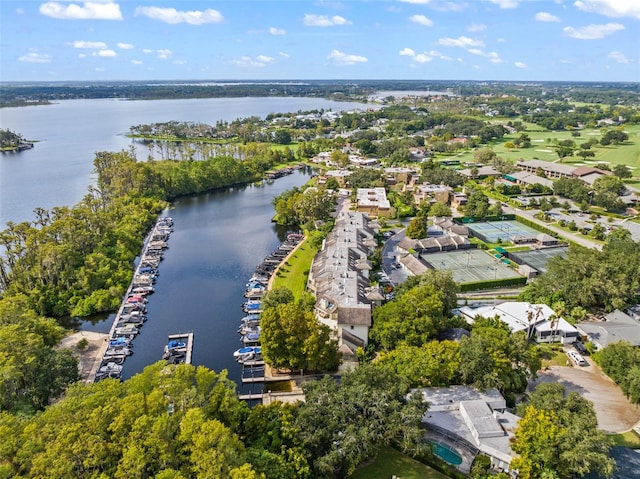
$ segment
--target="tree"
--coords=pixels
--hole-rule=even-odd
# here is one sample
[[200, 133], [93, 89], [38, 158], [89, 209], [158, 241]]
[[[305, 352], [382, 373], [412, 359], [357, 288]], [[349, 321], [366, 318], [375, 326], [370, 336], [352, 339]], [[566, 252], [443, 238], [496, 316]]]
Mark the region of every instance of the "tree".
[[459, 369], [461, 360], [459, 343], [452, 341], [431, 341], [421, 346], [410, 346], [402, 345], [391, 351], [381, 353], [375, 363], [377, 367], [392, 371], [409, 380], [411, 387], [442, 387], [460, 383]]
[[480, 389], [497, 388], [504, 393], [523, 392], [529, 379], [535, 376], [541, 365], [540, 355], [537, 346], [528, 342], [525, 332], [511, 333], [507, 325], [498, 319], [492, 319], [478, 318], [474, 324], [470, 337], [462, 339], [460, 343], [460, 354], [461, 360], [460, 373], [465, 384], [472, 384]]
[[619, 178], [631, 178], [633, 175], [631, 171], [626, 165], [618, 164], [613, 169], [613, 174]]
[[261, 334], [262, 353], [266, 362], [275, 368], [326, 370], [334, 370], [339, 365], [339, 357], [336, 340], [332, 339], [329, 327], [318, 322], [312, 312], [307, 311], [300, 306], [290, 303], [284, 303], [265, 310], [262, 315], [261, 325], [262, 329]]
[[406, 229], [406, 236], [413, 239], [427, 238], [427, 230], [428, 224], [427, 217], [423, 216], [416, 216], [410, 222]]
[[429, 216], [438, 217], [447, 217], [451, 216], [451, 209], [449, 205], [443, 202], [438, 201], [432, 204], [428, 212]]
[[482, 218], [486, 217], [488, 213], [489, 205], [489, 201], [486, 195], [479, 190], [475, 190], [469, 195], [467, 203], [465, 210], [465, 216], [471, 217]]
[[287, 145], [291, 143], [291, 134], [289, 130], [287, 129], [277, 129], [274, 133], [274, 140], [273, 138], [274, 143], [278, 144]]
[[450, 313], [448, 295], [440, 285], [431, 282], [432, 278], [428, 275], [416, 285], [405, 291], [401, 290], [400, 294], [396, 291], [396, 298], [375, 309], [373, 313], [373, 326], [370, 332], [371, 339], [386, 350], [392, 350], [400, 344], [419, 346], [432, 339], [443, 326], [446, 318]]
[[474, 161], [484, 164], [489, 164], [493, 162], [497, 157], [495, 151], [487, 147], [486, 147], [475, 150], [473, 154]]
[[511, 466], [519, 471], [519, 477], [532, 478], [547, 477], [550, 473], [561, 479], [577, 477], [582, 477], [591, 472], [596, 472], [606, 477], [611, 476], [616, 462], [607, 454], [612, 443], [610, 438], [597, 428], [597, 420], [592, 403], [582, 397], [576, 391], [565, 395], [564, 385], [551, 383], [539, 385], [530, 397], [529, 403], [521, 403], [517, 408], [522, 417], [515, 432], [515, 439], [512, 448], [520, 456], [512, 461]]
[[423, 432], [421, 428], [421, 419], [427, 408], [418, 397], [407, 398], [408, 382], [397, 375], [369, 364], [365, 364], [342, 375], [339, 382], [327, 376], [320, 380], [304, 382], [302, 386], [305, 394], [305, 402], [301, 403], [295, 424], [300, 442], [306, 446], [309, 456], [313, 461], [313, 477], [324, 478], [341, 478], [350, 476], [357, 465], [374, 456], [382, 446], [393, 444], [404, 452], [414, 453], [424, 450]]

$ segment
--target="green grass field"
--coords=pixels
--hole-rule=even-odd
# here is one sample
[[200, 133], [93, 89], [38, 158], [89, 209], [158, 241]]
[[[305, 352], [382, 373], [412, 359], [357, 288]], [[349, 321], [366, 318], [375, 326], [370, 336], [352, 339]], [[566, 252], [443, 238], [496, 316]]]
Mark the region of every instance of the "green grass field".
[[446, 479], [446, 476], [423, 464], [391, 448], [384, 448], [378, 455], [374, 461], [356, 470], [350, 477], [350, 479], [390, 478], [394, 475], [402, 479]]
[[291, 290], [296, 300], [300, 299], [305, 290], [309, 271], [314, 257], [318, 250], [310, 245], [306, 238], [289, 258], [283, 263], [282, 263], [276, 275], [273, 283], [273, 287], [285, 287]]
[[633, 449], [640, 449], [640, 436], [632, 430], [622, 433], [610, 435], [614, 442], [614, 446], [622, 446], [627, 447]]
[[[502, 158], [514, 162], [520, 159], [525, 160], [536, 159], [547, 161], [557, 161], [558, 157], [553, 146], [553, 140], [573, 139], [577, 145], [586, 142], [590, 138], [601, 138], [601, 130], [593, 129], [580, 130], [581, 137], [572, 137], [570, 131], [541, 131], [532, 129], [540, 127], [533, 125], [525, 133], [529, 135], [532, 142], [531, 147], [509, 149], [505, 147], [505, 143], [514, 140], [519, 134], [506, 135], [501, 141], [488, 145]], [[591, 147], [596, 156], [585, 160], [577, 156], [563, 159], [563, 163], [577, 166], [581, 164], [594, 166], [598, 163], [605, 163], [612, 167], [618, 164], [622, 164], [629, 167], [635, 177], [640, 177], [640, 125], [629, 125], [624, 128], [630, 139], [622, 145], [600, 146]], [[438, 155], [437, 159], [442, 160], [454, 158], [464, 162], [474, 162], [473, 150], [466, 150], [454, 155]]]

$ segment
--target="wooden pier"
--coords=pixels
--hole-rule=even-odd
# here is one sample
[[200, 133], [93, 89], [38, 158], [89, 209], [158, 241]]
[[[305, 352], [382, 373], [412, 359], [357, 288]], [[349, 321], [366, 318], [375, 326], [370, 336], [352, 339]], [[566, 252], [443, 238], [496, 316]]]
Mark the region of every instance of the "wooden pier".
[[243, 400], [262, 400], [264, 394], [260, 393], [255, 393], [257, 394], [248, 394], [240, 395], [239, 394], [238, 399]]

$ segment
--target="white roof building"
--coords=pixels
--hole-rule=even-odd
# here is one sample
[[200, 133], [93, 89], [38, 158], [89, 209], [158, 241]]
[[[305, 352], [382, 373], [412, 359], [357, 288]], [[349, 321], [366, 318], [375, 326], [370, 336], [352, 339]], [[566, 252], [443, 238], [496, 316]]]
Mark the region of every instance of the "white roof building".
[[473, 324], [478, 317], [487, 318], [497, 317], [503, 322], [507, 324], [511, 332], [523, 331], [527, 332], [531, 329], [538, 342], [552, 342], [559, 341], [563, 343], [571, 343], [577, 340], [579, 336], [578, 330], [564, 319], [560, 317], [546, 304], [533, 304], [526, 302], [506, 302], [499, 304], [473, 308], [465, 306], [458, 310], [469, 324]]
[[422, 393], [423, 400], [429, 404], [429, 408], [422, 421], [431, 432], [430, 437], [453, 449], [463, 457], [481, 452], [489, 456], [495, 468], [509, 472], [509, 463], [516, 455], [511, 448], [511, 442], [520, 417], [506, 411], [506, 401], [495, 388], [482, 392], [467, 386], [452, 386], [447, 388], [424, 388], [417, 390]]

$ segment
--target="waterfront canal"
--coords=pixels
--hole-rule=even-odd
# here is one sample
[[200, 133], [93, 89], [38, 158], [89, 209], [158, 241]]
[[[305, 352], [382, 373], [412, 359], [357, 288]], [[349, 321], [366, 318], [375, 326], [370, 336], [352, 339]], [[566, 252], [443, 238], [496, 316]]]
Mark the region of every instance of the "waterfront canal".
[[[304, 184], [309, 178], [309, 171], [297, 171], [293, 174], [259, 186], [252, 185], [236, 187], [178, 200], [166, 214], [174, 219], [174, 228], [160, 266], [154, 294], [149, 296], [148, 319], [133, 343], [134, 354], [125, 360], [122, 378], [126, 379], [139, 372], [146, 366], [160, 359], [169, 334], [194, 331], [193, 364], [205, 366], [218, 372], [226, 368], [231, 379], [240, 384], [241, 367], [234, 360], [232, 353], [242, 346], [237, 330], [244, 315], [241, 309], [245, 285], [258, 264], [284, 240], [288, 231], [270, 222], [273, 215], [272, 198], [285, 190]], [[113, 320], [111, 315], [107, 319], [96, 322], [84, 321], [80, 326], [84, 329], [107, 332]], [[259, 384], [253, 386], [254, 393], [261, 388]]]

